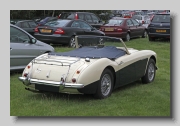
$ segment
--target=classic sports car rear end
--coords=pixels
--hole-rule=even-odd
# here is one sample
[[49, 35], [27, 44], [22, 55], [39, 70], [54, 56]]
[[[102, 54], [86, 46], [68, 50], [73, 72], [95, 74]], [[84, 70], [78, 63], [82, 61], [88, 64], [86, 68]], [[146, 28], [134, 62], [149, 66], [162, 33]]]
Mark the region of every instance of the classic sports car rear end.
[[[122, 39], [109, 37], [105, 36], [76, 36], [76, 47], [78, 48], [68, 52], [54, 53], [48, 53], [41, 55], [30, 62], [24, 70], [21, 77], [18, 78], [27, 87], [24, 89], [34, 92], [49, 92], [70, 93], [93, 94], [97, 98], [101, 99], [110, 96], [113, 90], [114, 89], [124, 85], [128, 84], [137, 80], [141, 78], [143, 83], [150, 83], [154, 80], [157, 67], [156, 66], [156, 52], [149, 50], [138, 50], [131, 48], [127, 48]], [[104, 41], [110, 41], [112, 40], [121, 42], [123, 46], [121, 47], [108, 46], [104, 46]], [[86, 46], [90, 44], [92, 46]]]

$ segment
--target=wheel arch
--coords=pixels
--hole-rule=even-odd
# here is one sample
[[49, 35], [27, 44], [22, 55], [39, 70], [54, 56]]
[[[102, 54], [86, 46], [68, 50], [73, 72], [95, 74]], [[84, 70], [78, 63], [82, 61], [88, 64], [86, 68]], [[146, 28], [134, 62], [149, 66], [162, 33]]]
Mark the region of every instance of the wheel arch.
[[108, 69], [112, 72], [114, 81], [113, 85], [113, 89], [114, 88], [116, 81], [116, 76], [115, 71], [113, 67], [109, 65], [110, 66], [105, 67], [105, 69], [103, 70]]

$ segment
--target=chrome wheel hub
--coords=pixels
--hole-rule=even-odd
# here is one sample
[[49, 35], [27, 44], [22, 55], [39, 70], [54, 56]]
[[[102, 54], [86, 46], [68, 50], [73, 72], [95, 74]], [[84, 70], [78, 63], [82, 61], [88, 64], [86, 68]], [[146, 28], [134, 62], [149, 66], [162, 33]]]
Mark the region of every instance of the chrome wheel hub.
[[71, 47], [75, 48], [75, 38], [71, 38], [70, 45]]
[[111, 77], [107, 74], [106, 74], [102, 77], [101, 84], [101, 91], [104, 96], [106, 96], [110, 93], [111, 87]]
[[150, 81], [152, 81], [154, 77], [154, 75], [155, 69], [153, 64], [152, 62], [149, 66], [148, 73], [148, 77]]

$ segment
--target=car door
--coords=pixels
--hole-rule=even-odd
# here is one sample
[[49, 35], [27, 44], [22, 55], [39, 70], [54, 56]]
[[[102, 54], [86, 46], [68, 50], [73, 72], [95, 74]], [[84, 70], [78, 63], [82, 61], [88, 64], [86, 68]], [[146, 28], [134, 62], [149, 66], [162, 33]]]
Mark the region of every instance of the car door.
[[132, 23], [131, 19], [128, 19], [126, 23], [128, 28], [129, 33], [130, 31], [130, 36], [133, 37], [137, 36], [137, 30], [135, 25], [134, 27], [133, 21]]
[[137, 36], [142, 36], [145, 29], [145, 27], [140, 25], [139, 24], [135, 19], [131, 19], [135, 27], [136, 35]]
[[37, 44], [32, 44], [30, 43], [30, 39], [29, 35], [28, 35], [24, 32], [17, 28], [12, 26], [10, 26], [10, 67], [11, 69], [18, 68], [22, 68], [26, 66], [30, 61], [42, 53], [40, 51], [39, 49], [39, 46], [35, 45]]

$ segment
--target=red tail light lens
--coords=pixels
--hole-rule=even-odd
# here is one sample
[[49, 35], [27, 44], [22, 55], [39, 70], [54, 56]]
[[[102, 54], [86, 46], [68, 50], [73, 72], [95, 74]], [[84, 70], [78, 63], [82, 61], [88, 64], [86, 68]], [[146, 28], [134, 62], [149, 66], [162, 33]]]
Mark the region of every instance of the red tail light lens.
[[57, 17], [60, 19], [61, 14]]
[[98, 30], [103, 31], [104, 31], [104, 28], [101, 28]]
[[76, 81], [75, 77], [74, 79], [73, 77], [72, 82], [75, 83]]
[[24, 73], [24, 77], [27, 77], [28, 73]]
[[146, 22], [142, 21], [142, 25], [143, 24]]
[[60, 28], [59, 28], [53, 33], [56, 34], [65, 34], [64, 30]]
[[75, 19], [78, 19], [78, 15], [76, 13], [75, 15]]
[[38, 32], [38, 28], [37, 26], [34, 30], [34, 32], [38, 33], [39, 31]]

